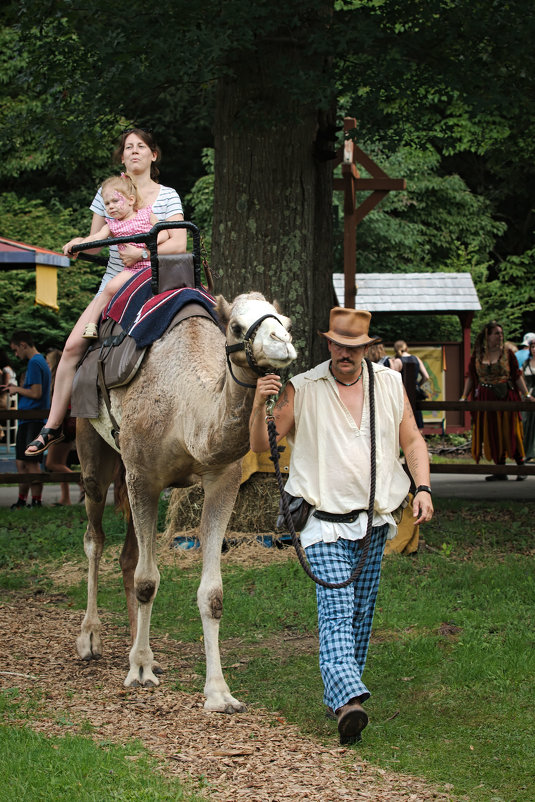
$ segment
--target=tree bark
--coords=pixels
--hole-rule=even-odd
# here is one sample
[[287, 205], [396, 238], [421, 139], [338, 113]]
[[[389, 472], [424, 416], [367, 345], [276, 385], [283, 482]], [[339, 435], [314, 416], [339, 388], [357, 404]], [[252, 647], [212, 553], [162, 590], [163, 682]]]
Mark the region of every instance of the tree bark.
[[[234, 76], [219, 80], [215, 126], [215, 191], [212, 254], [213, 266], [221, 275], [215, 288], [230, 299], [239, 293], [254, 290], [262, 292], [268, 300], [278, 299], [284, 312], [292, 318], [294, 341], [298, 354], [298, 364], [291, 367], [293, 373], [307, 368], [328, 357], [324, 339], [317, 334], [318, 329], [327, 330], [329, 310], [335, 304], [332, 280], [332, 153], [328, 152], [329, 141], [334, 139], [334, 112], [319, 112], [312, 104], [296, 106], [294, 99], [272, 86], [272, 61], [257, 54], [234, 68]], [[278, 118], [273, 120], [270, 99], [276, 97]]]

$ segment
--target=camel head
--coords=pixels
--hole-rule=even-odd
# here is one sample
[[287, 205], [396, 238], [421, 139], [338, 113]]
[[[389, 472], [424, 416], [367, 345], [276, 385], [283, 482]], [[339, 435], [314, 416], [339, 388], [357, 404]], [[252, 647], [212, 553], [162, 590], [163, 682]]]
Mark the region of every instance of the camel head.
[[217, 297], [216, 311], [220, 321], [225, 328], [227, 339], [227, 350], [234, 364], [246, 369], [256, 363], [262, 373], [271, 368], [282, 369], [291, 363], [297, 356], [290, 333], [291, 323], [290, 319], [282, 314], [276, 304], [270, 304], [260, 293], [253, 292], [237, 296], [231, 305], [221, 296]]

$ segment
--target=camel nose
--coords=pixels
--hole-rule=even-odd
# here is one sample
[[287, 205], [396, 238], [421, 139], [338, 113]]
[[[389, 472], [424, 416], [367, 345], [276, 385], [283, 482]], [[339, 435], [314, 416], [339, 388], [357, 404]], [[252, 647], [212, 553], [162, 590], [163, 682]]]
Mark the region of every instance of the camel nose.
[[280, 336], [280, 335], [273, 331], [269, 334], [271, 338], [281, 342], [287, 342], [291, 341], [291, 337], [289, 333], [285, 332], [284, 336]]

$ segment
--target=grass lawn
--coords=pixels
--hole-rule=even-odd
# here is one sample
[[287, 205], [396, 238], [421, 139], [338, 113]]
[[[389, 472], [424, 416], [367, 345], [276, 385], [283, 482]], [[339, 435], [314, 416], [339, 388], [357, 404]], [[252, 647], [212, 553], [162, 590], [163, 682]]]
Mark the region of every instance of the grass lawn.
[[[479, 502], [438, 499], [436, 518], [421, 531], [426, 543], [415, 556], [390, 555], [385, 561], [365, 679], [373, 695], [367, 705], [371, 720], [362, 743], [354, 747], [359, 756], [382, 768], [413, 774], [436, 784], [448, 783], [452, 794], [476, 802], [531, 802], [535, 799], [533, 703], [535, 680], [535, 564], [532, 534], [535, 503]], [[226, 678], [234, 694], [245, 701], [280, 713], [308, 734], [333, 745], [333, 722], [326, 722], [321, 702], [322, 690], [317, 661], [315, 588], [296, 561], [262, 565], [224, 565], [225, 610], [221, 628], [221, 641], [228, 640]], [[37, 527], [35, 510], [28, 513], [7, 513], [0, 531], [0, 586], [6, 591], [48, 585], [38, 565], [49, 560], [52, 543], [57, 561], [84, 561], [81, 540], [84, 519], [80, 509], [41, 510]], [[164, 566], [159, 593], [154, 607], [152, 631], [185, 642], [198, 643], [201, 633], [195, 595], [199, 579], [198, 565], [186, 570]], [[117, 622], [126, 622], [121, 579], [114, 573], [103, 576], [99, 605], [113, 611]], [[164, 681], [191, 691], [203, 690], [204, 662], [196, 658], [186, 681], [171, 665]], [[85, 607], [85, 583], [64, 587], [70, 605]], [[123, 524], [107, 509], [106, 529], [110, 542], [120, 542]]]

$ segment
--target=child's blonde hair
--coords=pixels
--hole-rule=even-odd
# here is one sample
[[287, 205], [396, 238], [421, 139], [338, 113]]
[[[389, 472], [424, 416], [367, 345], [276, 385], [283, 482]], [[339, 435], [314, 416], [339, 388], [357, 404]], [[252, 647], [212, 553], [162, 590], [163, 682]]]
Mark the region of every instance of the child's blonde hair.
[[106, 188], [114, 189], [121, 193], [126, 198], [134, 195], [134, 211], [138, 211], [141, 203], [141, 199], [135, 184], [129, 175], [125, 173], [122, 173], [118, 176], [114, 175], [103, 181], [101, 188], [101, 192]]

